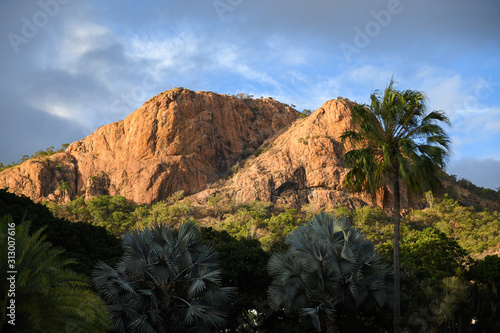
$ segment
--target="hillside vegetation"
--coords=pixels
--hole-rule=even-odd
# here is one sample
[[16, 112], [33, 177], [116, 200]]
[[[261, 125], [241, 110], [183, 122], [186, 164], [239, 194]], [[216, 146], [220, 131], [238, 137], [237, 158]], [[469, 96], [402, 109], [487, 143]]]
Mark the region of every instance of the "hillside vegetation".
[[[24, 214], [37, 225], [49, 225], [48, 236], [56, 246], [66, 249], [65, 256], [92, 262], [75, 268], [89, 275], [88, 265], [97, 263], [95, 255], [111, 264], [121, 252], [115, 250], [115, 243], [110, 240], [96, 244], [96, 232], [105, 229], [119, 237], [129, 231], [151, 227], [161, 222], [175, 228], [188, 219], [197, 221], [204, 240], [218, 252], [222, 271], [222, 285], [238, 288], [237, 301], [232, 308], [226, 327], [236, 330], [244, 327], [261, 332], [313, 332], [314, 328], [298, 321], [293, 315], [270, 309], [267, 300], [267, 289], [272, 281], [265, 268], [273, 253], [280, 253], [288, 249], [286, 238], [299, 226], [303, 225], [320, 211], [308, 204], [298, 209], [287, 208], [279, 210], [271, 203], [258, 201], [236, 206], [216, 196], [212, 197], [207, 207], [193, 205], [179, 193], [162, 202], [151, 205], [135, 205], [118, 196], [105, 196], [95, 197], [87, 202], [79, 198], [65, 205], [47, 204], [59, 217], [55, 218], [41, 205], [2, 190], [1, 216], [15, 216], [18, 222]], [[470, 318], [476, 318], [483, 328], [494, 329], [498, 324], [498, 299], [496, 287], [500, 281], [500, 257], [480, 255], [488, 250], [493, 251], [500, 242], [500, 217], [497, 211], [477, 211], [472, 207], [462, 207], [453, 198], [445, 197], [431, 199], [428, 207], [408, 215], [402, 221], [403, 240], [401, 266], [405, 273], [402, 282], [402, 303], [409, 312], [404, 314], [404, 321], [410, 330], [434, 327], [437, 332], [451, 332], [453, 327], [470, 325]], [[392, 231], [391, 219], [379, 208], [366, 206], [352, 211], [342, 207], [329, 210], [328, 214], [337, 218], [346, 218], [350, 224], [361, 231], [367, 239], [373, 242], [384, 260], [390, 266]], [[369, 311], [339, 312], [335, 325], [340, 329], [348, 329], [353, 332], [385, 332], [391, 321], [390, 311], [375, 308]], [[87, 244], [77, 246], [72, 235], [88, 236]], [[83, 223], [70, 223], [61, 216]], [[447, 316], [444, 320], [436, 314], [443, 312]], [[88, 230], [83, 234], [79, 230], [86, 225]], [[92, 258], [84, 259], [85, 255], [93, 254]], [[95, 244], [98, 248], [90, 249], [91, 244]], [[423, 285], [425, 293], [420, 293]]]
[[[184, 199], [181, 191], [166, 200], [152, 205], [138, 205], [131, 203], [121, 196], [97, 196], [85, 202], [83, 196], [64, 205], [58, 205], [54, 203], [47, 203], [48, 208], [57, 216], [74, 222], [81, 221], [105, 228], [118, 238], [128, 231], [154, 226], [158, 221], [177, 227], [184, 219], [194, 219], [204, 226], [224, 230], [237, 239], [258, 239], [266, 250], [280, 245], [288, 234], [321, 210], [309, 205], [305, 205], [299, 209], [278, 207], [269, 202], [256, 201], [238, 205], [225, 201], [218, 194], [209, 199], [207, 206], [193, 205], [188, 199]], [[478, 211], [473, 207], [464, 207], [446, 194], [441, 198], [434, 198], [429, 192], [427, 196], [428, 208], [413, 211], [402, 220], [402, 236], [406, 237], [431, 226], [457, 242], [471, 256], [478, 257], [489, 251], [493, 253], [500, 243], [500, 216], [498, 211], [482, 210]], [[347, 217], [355, 227], [361, 229], [369, 239], [377, 245], [392, 241], [392, 221], [381, 208], [366, 206], [351, 211], [341, 206], [327, 211], [332, 214]]]

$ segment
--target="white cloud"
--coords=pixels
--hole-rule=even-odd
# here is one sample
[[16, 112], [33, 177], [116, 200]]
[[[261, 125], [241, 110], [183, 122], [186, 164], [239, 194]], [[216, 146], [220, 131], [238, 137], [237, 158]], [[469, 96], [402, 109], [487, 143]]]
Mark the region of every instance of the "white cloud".
[[231, 73], [236, 74], [250, 81], [256, 81], [256, 83], [263, 85], [270, 85], [276, 88], [280, 85], [267, 71], [259, 70], [255, 64], [254, 66], [255, 61], [253, 61], [255, 56], [249, 57], [248, 53], [240, 47], [230, 45], [222, 45], [218, 45], [217, 50], [217, 61], [213, 66], [218, 70]]
[[429, 77], [424, 80], [424, 84], [428, 88], [424, 91], [428, 97], [433, 109], [443, 110], [452, 116], [456, 105], [463, 95], [463, 84], [460, 75], [456, 74], [441, 76], [433, 75], [428, 73]]
[[203, 52], [203, 46], [199, 38], [196, 38], [191, 32], [186, 31], [171, 37], [162, 35], [136, 35], [129, 40], [130, 46], [126, 47], [128, 55], [133, 58], [148, 60], [152, 65], [153, 63], [156, 71], [165, 71], [175, 67], [178, 72], [185, 72], [193, 69], [196, 64], [192, 60]]
[[389, 82], [392, 76], [394, 75], [394, 71], [389, 70], [383, 67], [379, 67], [374, 65], [368, 64], [370, 65], [363, 65], [358, 67], [350, 68], [345, 74], [346, 78], [356, 84], [364, 84], [372, 85], [384, 84], [377, 89], [383, 90]]
[[67, 26], [64, 33], [59, 43], [56, 47], [58, 58], [52, 64], [56, 65], [57, 68], [67, 71], [72, 74], [76, 74], [86, 70], [87, 69], [76, 66], [76, 64], [81, 57], [90, 52], [97, 50], [102, 50], [107, 48], [116, 42], [116, 38], [112, 31], [106, 27], [92, 23], [78, 22]]

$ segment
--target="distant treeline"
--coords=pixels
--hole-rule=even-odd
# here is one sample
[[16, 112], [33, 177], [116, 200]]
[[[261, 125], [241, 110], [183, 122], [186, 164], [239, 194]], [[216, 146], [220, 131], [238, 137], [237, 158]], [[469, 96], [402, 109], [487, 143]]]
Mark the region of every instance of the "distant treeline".
[[21, 159], [16, 163], [17, 162], [12, 162], [11, 164], [5, 165], [4, 164], [0, 162], [0, 171], [19, 165], [26, 161], [30, 159], [42, 157], [47, 157], [52, 155], [56, 153], [63, 152], [68, 148], [69, 144], [70, 143], [65, 143], [63, 144], [62, 144], [60, 149], [56, 150], [53, 149], [56, 149], [52, 146], [44, 150], [40, 150], [31, 155], [32, 156], [27, 155], [23, 155]]
[[[446, 180], [450, 182], [454, 185], [461, 187], [473, 194], [474, 194], [483, 199], [489, 200], [494, 202], [500, 205], [500, 187], [495, 190], [488, 188], [480, 187], [474, 184], [470, 181], [464, 178], [458, 178], [457, 175], [451, 175], [449, 176], [445, 176]], [[456, 196], [452, 193], [449, 194], [453, 197]]]

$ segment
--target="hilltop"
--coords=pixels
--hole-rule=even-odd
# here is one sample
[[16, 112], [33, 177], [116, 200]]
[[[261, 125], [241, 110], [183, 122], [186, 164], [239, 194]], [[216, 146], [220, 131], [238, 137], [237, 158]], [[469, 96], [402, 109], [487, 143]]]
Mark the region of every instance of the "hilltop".
[[[342, 206], [352, 209], [374, 204], [367, 196], [350, 194], [341, 186], [347, 171], [344, 166], [339, 135], [353, 126], [350, 111], [355, 103], [343, 98], [328, 101], [307, 117], [290, 106], [270, 98], [253, 99], [246, 96], [231, 96], [203, 91], [196, 92], [182, 88], [176, 88], [154, 96], [123, 120], [103, 126], [82, 140], [74, 142], [63, 152], [30, 159], [21, 164], [0, 172], [0, 188], [7, 188], [15, 194], [28, 196], [36, 202], [49, 201], [59, 203], [67, 203], [83, 195], [86, 200], [98, 195], [119, 195], [136, 204], [150, 204], [165, 200], [180, 190], [195, 204], [204, 206], [215, 194], [237, 204], [259, 200], [273, 203], [275, 207], [299, 207], [310, 205], [317, 209], [329, 209]], [[459, 195], [457, 199], [463, 205], [475, 205], [497, 210], [498, 204], [482, 199], [448, 181], [446, 185]]]
[[66, 151], [48, 157], [32, 159], [0, 173], [0, 188], [8, 187], [11, 192], [28, 196], [36, 202], [44, 201], [67, 202], [83, 194], [88, 198], [101, 194], [121, 195], [134, 202], [148, 204], [163, 200], [181, 189], [187, 194], [197, 193], [219, 179], [244, 154], [252, 154], [267, 139], [292, 122], [299, 116], [299, 112], [286, 105], [270, 99], [255, 100], [243, 99], [207, 92], [194, 92], [187, 89], [177, 88], [160, 94], [152, 98], [123, 120], [102, 127], [87, 137], [70, 145]]

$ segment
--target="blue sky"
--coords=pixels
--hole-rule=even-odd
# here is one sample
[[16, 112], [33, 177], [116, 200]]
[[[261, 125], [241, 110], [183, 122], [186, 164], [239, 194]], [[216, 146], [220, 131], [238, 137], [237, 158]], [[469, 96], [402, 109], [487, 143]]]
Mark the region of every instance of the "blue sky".
[[399, 89], [421, 90], [429, 97], [429, 109], [439, 109], [448, 113], [453, 125], [448, 131], [453, 140], [453, 156], [446, 171], [485, 187], [500, 188], [500, 2], [496, 0], [414, 0], [362, 0], [358, 1], [328, 0], [244, 0], [110, 1], [46, 0], [33, 1], [1, 0], [0, 5], [0, 162], [7, 164], [40, 149], [82, 139], [102, 125], [123, 119], [152, 96], [174, 87], [213, 91], [219, 93], [247, 93], [257, 96], [271, 96], [279, 101], [295, 105], [298, 110], [319, 108], [325, 101], [341, 96], [364, 104], [374, 90], [383, 89], [393, 76]]

